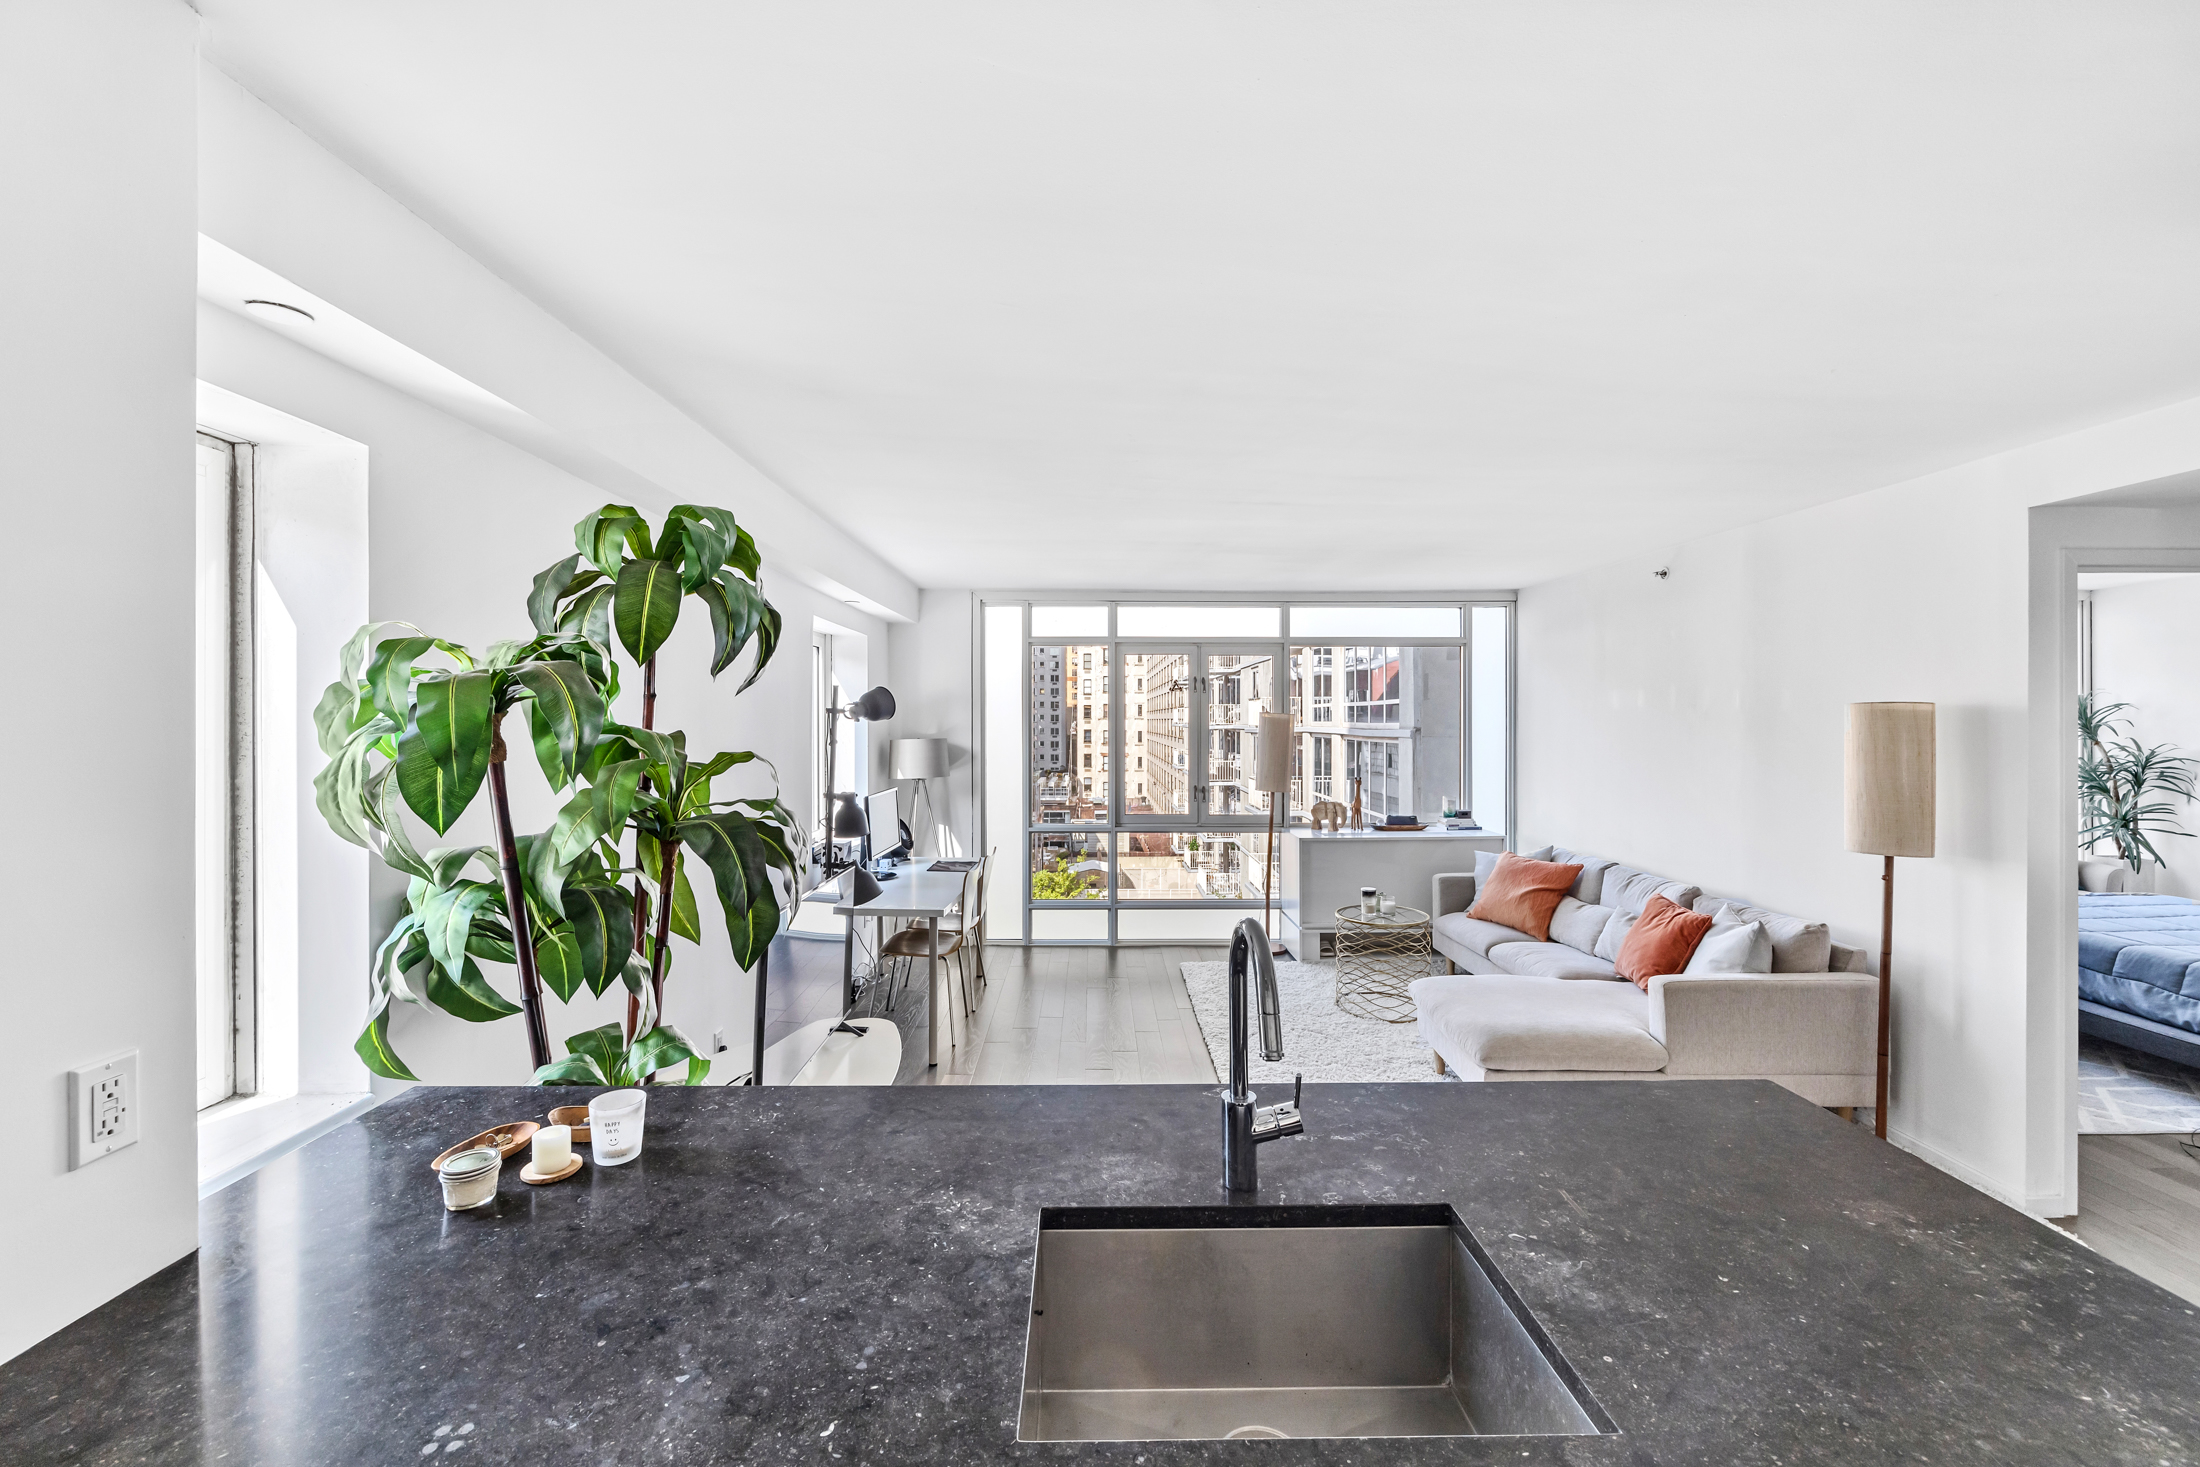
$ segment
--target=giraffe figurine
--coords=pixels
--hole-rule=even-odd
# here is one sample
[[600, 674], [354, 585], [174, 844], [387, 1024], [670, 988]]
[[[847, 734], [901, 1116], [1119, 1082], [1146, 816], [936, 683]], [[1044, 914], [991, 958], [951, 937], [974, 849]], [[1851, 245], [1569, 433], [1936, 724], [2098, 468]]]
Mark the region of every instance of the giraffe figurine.
[[1365, 828], [1362, 802], [1361, 779], [1358, 775], [1352, 778], [1352, 797], [1350, 811], [1350, 828], [1357, 832]]

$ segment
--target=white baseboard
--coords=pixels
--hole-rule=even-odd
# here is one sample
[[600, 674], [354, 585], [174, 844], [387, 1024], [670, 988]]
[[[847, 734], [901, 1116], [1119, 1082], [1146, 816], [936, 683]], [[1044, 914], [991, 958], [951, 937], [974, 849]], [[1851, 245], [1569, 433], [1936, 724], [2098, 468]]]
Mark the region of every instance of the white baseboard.
[[2037, 1216], [2033, 1210], [2011, 1193], [1967, 1164], [1912, 1136], [1889, 1127], [1888, 1138], [1895, 1145], [1999, 1202], [2021, 1212]]

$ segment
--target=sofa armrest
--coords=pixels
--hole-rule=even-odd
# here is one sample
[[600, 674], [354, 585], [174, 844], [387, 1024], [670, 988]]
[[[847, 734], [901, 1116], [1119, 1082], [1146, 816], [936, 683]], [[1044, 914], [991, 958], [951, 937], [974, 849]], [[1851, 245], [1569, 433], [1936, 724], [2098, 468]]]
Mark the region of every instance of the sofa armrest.
[[1877, 982], [1858, 973], [1665, 975], [1650, 979], [1648, 1027], [1669, 1053], [1667, 1076], [1875, 1075], [1876, 1067]]
[[1430, 913], [1433, 918], [1467, 910], [1473, 902], [1475, 891], [1475, 878], [1473, 873], [1440, 873], [1433, 877]]

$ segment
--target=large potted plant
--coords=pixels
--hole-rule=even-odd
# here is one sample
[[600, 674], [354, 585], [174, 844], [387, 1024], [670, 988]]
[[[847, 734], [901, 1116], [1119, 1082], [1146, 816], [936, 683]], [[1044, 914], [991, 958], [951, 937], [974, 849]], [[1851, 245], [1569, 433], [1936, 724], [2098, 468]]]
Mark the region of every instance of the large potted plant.
[[[538, 575], [527, 607], [537, 635], [492, 646], [484, 656], [397, 623], [370, 623], [353, 638], [315, 716], [329, 764], [315, 780], [321, 810], [333, 829], [410, 876], [405, 913], [375, 955], [369, 1017], [356, 1048], [374, 1074], [416, 1079], [388, 1043], [389, 1003], [409, 1000], [475, 1023], [524, 1015], [538, 1083], [619, 1084], [686, 1061], [688, 1082], [701, 1081], [710, 1062], [661, 1017], [672, 934], [700, 941], [699, 913], [680, 864], [690, 849], [708, 866], [739, 965], [752, 969], [781, 922], [781, 891], [798, 889], [802, 849], [794, 819], [775, 796], [717, 800], [712, 779], [757, 757], [744, 751], [690, 760], [684, 733], [655, 730], [656, 659], [688, 594], [704, 600], [714, 621], [713, 677], [753, 644], [757, 654], [744, 691], [776, 650], [781, 618], [762, 596], [755, 543], [722, 508], [675, 506], [658, 536], [632, 507], [606, 505], [576, 526], [578, 552]], [[525, 707], [538, 762], [553, 790], [571, 791], [550, 830], [529, 835], [513, 831], [504, 776], [503, 718]], [[584, 986], [599, 997], [616, 981], [629, 991], [625, 1021], [570, 1038], [565, 1059], [550, 1058], [543, 992], [569, 1002]], [[405, 830], [405, 810], [442, 835], [488, 783], [494, 846], [421, 849]], [[642, 672], [641, 725], [613, 722], [622, 647]], [[521, 999], [515, 1005], [481, 975], [481, 962], [515, 965]]]
[[2082, 742], [2080, 769], [2081, 826], [2080, 853], [2090, 852], [2103, 842], [2110, 844], [2135, 875], [2142, 874], [2144, 860], [2167, 866], [2152, 837], [2192, 835], [2177, 823], [2177, 807], [2161, 797], [2173, 795], [2188, 801], [2194, 798], [2200, 760], [2172, 752], [2173, 745], [2145, 745], [2129, 734], [2129, 704], [2095, 702], [2091, 696], [2079, 697], [2078, 724]]

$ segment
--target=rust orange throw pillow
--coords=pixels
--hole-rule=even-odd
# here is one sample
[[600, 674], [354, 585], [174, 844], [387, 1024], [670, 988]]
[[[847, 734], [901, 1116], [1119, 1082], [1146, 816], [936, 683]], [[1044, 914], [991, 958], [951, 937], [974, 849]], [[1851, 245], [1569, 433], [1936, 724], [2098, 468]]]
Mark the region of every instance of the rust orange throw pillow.
[[1530, 860], [1508, 852], [1500, 855], [1487, 883], [1478, 892], [1467, 914], [1471, 918], [1493, 922], [1527, 934], [1537, 941], [1548, 941], [1549, 920], [1582, 871], [1582, 865]]
[[1650, 977], [1681, 973], [1701, 940], [1714, 924], [1711, 915], [1691, 912], [1660, 895], [1653, 895], [1622, 943], [1615, 962], [1616, 976], [1629, 979], [1646, 992]]

